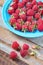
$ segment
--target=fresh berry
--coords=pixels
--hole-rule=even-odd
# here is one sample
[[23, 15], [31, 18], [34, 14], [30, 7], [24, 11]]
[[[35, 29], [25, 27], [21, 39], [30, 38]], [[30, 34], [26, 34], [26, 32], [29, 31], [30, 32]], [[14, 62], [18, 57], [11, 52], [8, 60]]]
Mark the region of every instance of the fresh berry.
[[24, 7], [24, 3], [23, 2], [19, 2], [18, 5], [19, 8], [23, 8]]
[[25, 21], [26, 19], [26, 14], [22, 14], [21, 13], [20, 18]]
[[13, 26], [15, 23], [16, 22], [18, 21], [14, 18], [10, 18], [10, 24]]
[[10, 7], [14, 7], [12, 8], [17, 9], [18, 5], [18, 3], [17, 5], [14, 1], [13, 3], [11, 3]]
[[17, 30], [21, 30], [22, 26], [21, 24], [17, 23], [15, 23], [14, 28]]
[[28, 16], [27, 19], [27, 21], [32, 21], [33, 20], [33, 16]]
[[34, 5], [32, 9], [37, 12], [38, 10], [38, 6], [36, 5]]
[[31, 3], [27, 3], [26, 6], [27, 10], [32, 8], [32, 4]]
[[13, 7], [9, 7], [8, 12], [11, 16], [12, 13], [14, 13], [14, 8]]
[[14, 13], [10, 16], [16, 19], [18, 19], [18, 14]]
[[43, 2], [39, 1], [38, 4], [39, 7], [43, 7]]
[[28, 27], [31, 23], [31, 21], [26, 21], [24, 24]]
[[30, 0], [22, 0], [22, 1], [26, 3]]
[[36, 24], [31, 24], [30, 26], [29, 24], [28, 30], [29, 32], [33, 32], [35, 30]]
[[20, 11], [19, 9], [16, 9], [15, 13], [19, 15]]
[[31, 9], [30, 8], [27, 12], [28, 17], [29, 16], [33, 16], [34, 15], [34, 11]]
[[11, 51], [9, 55], [11, 59], [16, 59], [17, 57], [17, 53], [13, 51], [12, 52]]
[[28, 55], [28, 51], [26, 50], [20, 50], [20, 54], [23, 58], [24, 57]]
[[37, 4], [36, 0], [33, 0], [32, 3], [33, 6]]
[[22, 25], [22, 31], [25, 32], [27, 31], [27, 25]]
[[23, 50], [28, 50], [29, 49], [29, 45], [28, 44], [24, 44], [23, 46]]
[[18, 3], [20, 1], [18, 0], [13, 0], [13, 2]]
[[36, 13], [35, 16], [36, 19], [42, 18], [41, 17], [40, 13]]
[[17, 50], [19, 47], [20, 47], [18, 42], [16, 41], [15, 40], [12, 44], [12, 48]]

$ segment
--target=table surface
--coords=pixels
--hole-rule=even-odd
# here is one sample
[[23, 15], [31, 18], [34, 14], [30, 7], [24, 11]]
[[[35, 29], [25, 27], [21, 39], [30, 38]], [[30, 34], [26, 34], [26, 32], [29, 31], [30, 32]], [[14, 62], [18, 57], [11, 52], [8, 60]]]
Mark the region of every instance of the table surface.
[[[37, 44], [37, 45], [40, 45], [41, 47], [43, 47], [43, 37], [40, 37], [40, 38], [27, 39], [27, 40], [24, 40], [24, 38], [17, 36], [13, 34], [8, 31], [8, 34], [5, 29], [3, 29], [3, 28], [6, 28], [6, 27], [2, 19], [1, 13], [0, 13], [0, 30], [1, 32], [0, 32], [1, 34], [0, 34], [0, 39], [7, 41], [7, 43], [9, 43], [9, 40], [8, 39], [10, 38], [10, 43], [15, 40], [14, 39], [19, 41], [20, 43], [23, 43], [24, 41], [27, 42], [28, 41], [28, 42], [30, 45], [34, 45], [35, 44], [35, 45]], [[35, 65], [43, 65], [42, 61], [36, 60], [36, 62], [34, 61], [34, 63], [36, 63]], [[2, 10], [2, 7], [0, 6], [0, 12]], [[43, 50], [41, 50], [41, 52], [43, 56]], [[7, 33], [6, 35], [3, 34]], [[8, 35], [11, 34], [11, 36]], [[2, 29], [1, 27], [3, 27]], [[13, 38], [11, 38], [13, 36]], [[7, 38], [6, 35], [7, 35]], [[3, 35], [1, 36], [1, 35]], [[3, 38], [5, 38], [3, 39]], [[14, 36], [13, 35], [14, 35]], [[8, 36], [9, 36], [9, 37]], [[37, 62], [37, 63], [36, 62]], [[41, 63], [40, 63], [41, 62]], [[1, 64], [2, 65], [2, 64]], [[24, 64], [23, 64], [24, 65]], [[31, 65], [31, 64], [30, 65]], [[32, 65], [33, 65], [33, 64]]]

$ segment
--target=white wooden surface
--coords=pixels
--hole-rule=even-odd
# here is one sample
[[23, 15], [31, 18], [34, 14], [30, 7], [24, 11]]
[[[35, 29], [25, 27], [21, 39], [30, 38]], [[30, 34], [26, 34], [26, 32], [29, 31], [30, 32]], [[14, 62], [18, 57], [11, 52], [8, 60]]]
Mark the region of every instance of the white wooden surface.
[[[29, 39], [29, 40], [39, 45], [43, 46], [43, 37], [39, 37], [41, 38], [37, 38]], [[6, 27], [2, 19], [1, 12], [0, 14], [0, 26], [4, 27], [5, 29]], [[0, 9], [0, 13], [2, 9], [2, 8], [1, 6]]]

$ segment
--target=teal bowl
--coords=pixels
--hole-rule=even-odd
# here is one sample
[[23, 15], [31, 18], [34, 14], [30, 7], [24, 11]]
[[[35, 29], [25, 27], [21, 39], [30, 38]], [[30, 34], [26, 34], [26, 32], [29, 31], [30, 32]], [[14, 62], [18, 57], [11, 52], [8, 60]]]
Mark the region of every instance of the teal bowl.
[[[25, 33], [21, 31], [16, 30], [10, 26], [9, 21], [10, 16], [7, 12], [7, 10], [9, 6], [12, 1], [13, 0], [6, 0], [4, 6], [3, 4], [2, 13], [2, 17], [5, 24], [8, 29], [15, 34], [16, 34], [20, 36], [27, 38], [33, 38], [43, 36], [43, 32], [40, 32], [37, 30], [33, 32], [25, 32]], [[41, 1], [39, 0], [38, 0], [36, 1]], [[42, 0], [42, 1], [43, 1], [43, 0]]]

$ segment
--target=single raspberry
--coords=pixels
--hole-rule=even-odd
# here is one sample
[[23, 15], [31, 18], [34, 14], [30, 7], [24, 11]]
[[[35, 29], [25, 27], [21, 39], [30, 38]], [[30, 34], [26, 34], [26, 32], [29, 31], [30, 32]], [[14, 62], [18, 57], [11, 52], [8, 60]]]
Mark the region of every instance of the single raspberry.
[[17, 19], [17, 22], [22, 25], [24, 24], [24, 21], [21, 19]]
[[15, 23], [16, 22], [18, 21], [14, 18], [10, 18], [10, 24], [13, 26]]
[[12, 52], [11, 51], [9, 55], [11, 59], [16, 59], [17, 57], [17, 53], [13, 51]]
[[22, 25], [22, 31], [25, 32], [27, 31], [27, 25]]
[[18, 19], [18, 14], [14, 13], [10, 16], [16, 19]]
[[29, 16], [33, 16], [34, 15], [34, 11], [31, 9], [30, 8], [27, 12], [28, 17]]
[[13, 0], [13, 2], [18, 3], [20, 1], [18, 0]]
[[26, 50], [20, 50], [20, 54], [23, 58], [24, 57], [28, 55], [28, 51]]
[[25, 3], [29, 2], [29, 0], [21, 0]]
[[33, 20], [33, 16], [28, 16], [27, 19], [27, 21], [32, 21]]
[[36, 19], [39, 19], [41, 17], [40, 13], [36, 13], [35, 16]]
[[15, 40], [12, 44], [12, 48], [16, 50], [20, 48], [18, 47], [20, 47], [18, 42], [16, 41]]
[[29, 49], [29, 45], [28, 44], [24, 44], [23, 46], [23, 50], [28, 50]]
[[26, 6], [27, 10], [32, 8], [32, 4], [31, 3], [27, 3]]
[[19, 8], [23, 8], [24, 7], [24, 3], [23, 2], [19, 2], [18, 5]]
[[21, 30], [22, 26], [21, 24], [17, 23], [15, 23], [14, 28], [17, 30]]
[[14, 1], [13, 3], [11, 3], [10, 7], [14, 7], [12, 8], [17, 9], [18, 5], [18, 3], [17, 5]]
[[14, 8], [13, 7], [9, 7], [8, 12], [11, 16], [12, 13], [14, 13]]
[[38, 6], [36, 5], [34, 5], [32, 9], [37, 12], [38, 10]]
[[20, 11], [20, 9], [16, 9], [15, 13], [19, 15]]
[[35, 0], [33, 0], [32, 3], [33, 6], [37, 4], [37, 1]]
[[25, 22], [26, 18], [26, 14], [21, 14], [20, 17], [20, 19], [24, 20]]

